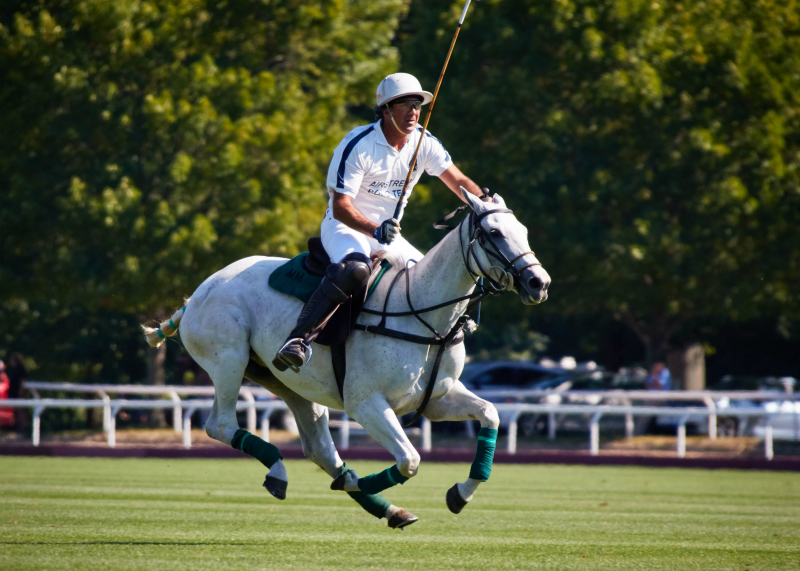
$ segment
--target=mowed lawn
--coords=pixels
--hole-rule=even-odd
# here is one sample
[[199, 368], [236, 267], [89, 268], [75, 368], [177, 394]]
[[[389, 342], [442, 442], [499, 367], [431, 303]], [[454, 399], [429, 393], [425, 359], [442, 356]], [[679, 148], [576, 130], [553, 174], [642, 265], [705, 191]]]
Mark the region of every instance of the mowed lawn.
[[[386, 493], [389, 499], [419, 516], [421, 520], [404, 531], [393, 530], [363, 511], [343, 493], [329, 490], [330, 479], [308, 461], [288, 461], [289, 496], [283, 503], [271, 498], [261, 486], [265, 472], [255, 460], [64, 459], [0, 457], [0, 570], [131, 569], [153, 570], [298, 569], [320, 570], [387, 569], [409, 570], [468, 569], [722, 569], [729, 570], [800, 569], [800, 475], [793, 473], [535, 465], [495, 465], [490, 481], [482, 485], [474, 501], [458, 516], [449, 513], [443, 500], [447, 488], [468, 474], [468, 465], [424, 463], [417, 478]], [[380, 463], [352, 462], [362, 476], [386, 467]]]

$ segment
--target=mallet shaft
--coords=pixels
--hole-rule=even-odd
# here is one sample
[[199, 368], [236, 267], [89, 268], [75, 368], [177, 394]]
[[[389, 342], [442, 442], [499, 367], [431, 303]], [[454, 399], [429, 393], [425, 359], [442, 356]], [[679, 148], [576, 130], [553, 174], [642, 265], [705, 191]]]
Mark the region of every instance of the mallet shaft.
[[403, 201], [406, 195], [408, 186], [413, 173], [419, 151], [426, 132], [440, 87], [458, 36], [469, 7], [471, 0], [466, 0], [464, 8], [454, 35], [451, 42], [443, 67], [440, 73], [426, 117], [420, 137], [410, 164], [408, 173], [404, 182], [401, 194], [398, 200], [393, 217], [395, 220], [399, 220], [404, 208]]

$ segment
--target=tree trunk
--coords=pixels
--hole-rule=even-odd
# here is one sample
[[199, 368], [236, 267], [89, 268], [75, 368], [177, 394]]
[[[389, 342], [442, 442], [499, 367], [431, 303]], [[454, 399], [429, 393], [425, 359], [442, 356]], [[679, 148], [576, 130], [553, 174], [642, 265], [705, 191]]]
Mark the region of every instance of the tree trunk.
[[[164, 386], [166, 375], [164, 365], [166, 357], [167, 347], [166, 341], [156, 348], [155, 347], [148, 349], [147, 360], [147, 384], [154, 385]], [[149, 411], [149, 425], [153, 427], [164, 428], [167, 426], [163, 409], [154, 409]]]
[[702, 345], [698, 343], [694, 343], [681, 349], [670, 351], [667, 357], [667, 367], [671, 374], [673, 381], [673, 389], [692, 390], [704, 390], [706, 385], [705, 370], [705, 353]]

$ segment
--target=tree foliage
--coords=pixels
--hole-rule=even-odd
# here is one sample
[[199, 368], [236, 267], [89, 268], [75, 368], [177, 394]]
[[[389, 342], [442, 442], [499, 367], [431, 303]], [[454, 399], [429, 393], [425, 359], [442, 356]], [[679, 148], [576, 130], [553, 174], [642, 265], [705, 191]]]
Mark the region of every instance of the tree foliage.
[[0, 214], [0, 266], [4, 300], [54, 300], [58, 304], [142, 312], [176, 304], [212, 272], [243, 256], [255, 254], [294, 254], [319, 223], [325, 200], [323, 173], [335, 145], [353, 122], [346, 107], [369, 97], [378, 81], [396, 66], [396, 52], [388, 43], [403, 7], [402, 0], [346, 0], [306, 1], [244, 0], [240, 2], [105, 0], [6, 1], [0, 9], [0, 104], [4, 133], [0, 140], [0, 180], [4, 181], [4, 205]]
[[[405, 7], [403, 0], [246, 0], [226, 2], [199, 0], [35, 0], [4, 2], [0, 8], [0, 196], [0, 321], [3, 325], [0, 352], [23, 350], [50, 366], [45, 373], [63, 378], [122, 378], [141, 375], [139, 336], [130, 324], [178, 306], [208, 275], [237, 259], [254, 254], [290, 255], [298, 252], [307, 237], [318, 230], [326, 199], [324, 177], [333, 147], [356, 122], [347, 108], [371, 98], [378, 81], [397, 67], [397, 55], [389, 40]], [[107, 355], [129, 361], [126, 372], [96, 356], [105, 335]], [[59, 330], [62, 343], [50, 345]]]
[[[450, 63], [431, 126], [469, 176], [503, 194], [531, 232], [531, 243], [554, 278], [548, 311], [568, 313], [608, 312], [634, 329], [653, 356], [664, 353], [670, 336], [689, 320], [711, 315], [733, 319], [772, 314], [797, 314], [800, 261], [796, 229], [800, 212], [798, 94], [800, 90], [800, 17], [796, 1], [692, 0], [677, 3], [631, 0], [489, 0], [472, 6]], [[460, 10], [460, 2], [441, 0], [414, 3], [402, 35], [401, 55], [405, 70], [418, 74], [426, 85], [434, 85]]]

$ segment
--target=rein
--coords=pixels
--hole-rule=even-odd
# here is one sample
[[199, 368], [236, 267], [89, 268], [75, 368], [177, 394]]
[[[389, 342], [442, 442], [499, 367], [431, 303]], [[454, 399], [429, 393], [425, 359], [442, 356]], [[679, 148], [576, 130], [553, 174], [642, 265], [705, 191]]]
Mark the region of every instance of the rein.
[[[461, 253], [467, 270], [477, 289], [474, 293], [421, 309], [414, 308], [410, 296], [410, 275], [408, 263], [394, 278], [385, 297], [383, 311], [374, 310], [363, 308], [361, 312], [381, 316], [380, 322], [376, 325], [355, 324], [355, 329], [418, 344], [439, 346], [424, 397], [413, 418], [406, 426], [412, 425], [423, 413], [431, 397], [440, 365], [445, 349], [461, 340], [456, 338], [462, 331], [469, 317], [466, 310], [444, 336], [420, 316], [423, 314], [468, 300], [467, 310], [477, 302], [490, 295], [503, 294], [509, 285], [493, 279], [489, 273], [494, 268], [499, 269], [505, 277], [510, 275], [517, 284], [521, 273], [530, 266], [541, 265], [538, 261], [518, 269], [513, 265], [527, 254], [535, 254], [531, 251], [520, 254], [510, 261], [501, 251], [482, 227], [481, 220], [490, 214], [513, 213], [510, 209], [496, 209], [477, 214], [473, 211], [469, 216], [456, 226], [450, 226], [445, 223], [470, 206], [463, 205], [434, 224], [434, 228], [452, 230], [459, 227], [459, 240]], [[387, 328], [385, 324], [388, 317], [404, 317], [413, 316], [435, 335], [432, 337], [421, 336]], [[410, 310], [399, 312], [387, 312], [388, 304], [392, 291], [398, 280], [404, 273], [406, 284], [406, 300]], [[491, 265], [488, 272], [484, 269], [474, 251], [476, 240], [486, 255], [496, 258], [504, 267]], [[467, 220], [469, 227], [468, 233], [469, 242], [465, 252], [460, 226]], [[481, 273], [474, 272], [470, 263], [470, 255]], [[490, 288], [483, 287], [480, 273], [488, 280]]]

